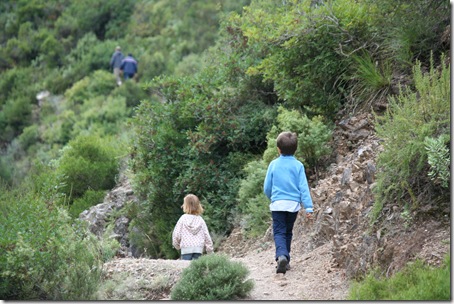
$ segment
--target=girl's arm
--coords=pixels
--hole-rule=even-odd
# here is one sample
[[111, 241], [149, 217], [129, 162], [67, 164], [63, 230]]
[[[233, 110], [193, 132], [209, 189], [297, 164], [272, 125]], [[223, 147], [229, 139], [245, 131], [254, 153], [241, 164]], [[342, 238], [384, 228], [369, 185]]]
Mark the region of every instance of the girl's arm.
[[213, 251], [213, 243], [208, 230], [207, 226], [205, 222], [203, 222], [203, 229], [204, 233], [205, 243], [206, 252], [208, 253], [212, 253]]
[[173, 231], [172, 236], [172, 243], [174, 248], [178, 250], [180, 249], [181, 235], [181, 226], [182, 226], [181, 222], [181, 218], [180, 218], [177, 223]]

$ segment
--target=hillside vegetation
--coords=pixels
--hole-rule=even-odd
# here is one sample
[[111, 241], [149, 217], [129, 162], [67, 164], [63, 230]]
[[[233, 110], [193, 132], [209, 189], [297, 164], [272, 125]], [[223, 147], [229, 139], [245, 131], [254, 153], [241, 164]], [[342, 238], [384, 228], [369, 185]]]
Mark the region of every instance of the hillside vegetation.
[[[81, 212], [101, 202], [107, 191], [113, 189], [122, 171], [130, 177], [139, 202], [124, 210], [132, 221], [129, 227], [130, 241], [141, 255], [153, 258], [177, 258], [179, 253], [171, 246], [171, 232], [181, 213], [181, 205], [186, 194], [195, 193], [200, 197], [205, 209], [204, 217], [215, 241], [220, 241], [239, 225], [251, 239], [264, 234], [269, 225], [270, 216], [262, 188], [267, 165], [276, 156], [275, 137], [283, 129], [298, 132], [299, 144], [296, 157], [304, 163], [311, 183], [326, 169], [334, 155], [332, 134], [340, 114], [346, 116], [361, 112], [373, 112], [377, 135], [382, 141], [383, 150], [378, 157], [374, 205], [369, 216], [371, 225], [380, 225], [382, 208], [396, 204], [404, 208], [409, 224], [413, 218], [434, 217], [450, 204], [450, 1], [370, 0], [293, 1], [89, 0], [25, 1], [2, 1], [0, 5], [0, 223], [0, 298], [22, 300], [93, 300], [100, 277], [99, 266], [115, 254], [116, 241], [94, 238], [77, 218]], [[132, 53], [139, 63], [139, 75], [118, 87], [109, 65], [110, 57], [118, 44], [125, 54]]]

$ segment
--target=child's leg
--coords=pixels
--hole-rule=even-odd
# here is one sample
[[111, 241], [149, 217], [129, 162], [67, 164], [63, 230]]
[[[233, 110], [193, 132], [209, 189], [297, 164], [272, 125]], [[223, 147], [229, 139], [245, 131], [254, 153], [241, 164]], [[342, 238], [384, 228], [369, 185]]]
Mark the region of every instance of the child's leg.
[[190, 253], [188, 254], [182, 254], [181, 257], [182, 260], [192, 260], [192, 255], [194, 254]]
[[277, 261], [279, 256], [285, 256], [288, 260], [289, 254], [287, 247], [287, 243], [286, 239], [287, 229], [286, 225], [288, 220], [286, 220], [288, 212], [278, 211], [272, 211], [273, 227], [273, 232], [276, 250], [275, 259]]
[[296, 220], [298, 212], [287, 212], [286, 223], [286, 246], [288, 254], [288, 260], [290, 263], [290, 257], [291, 245], [293, 234], [293, 230], [294, 224]]
[[191, 253], [187, 254], [182, 254], [181, 257], [182, 260], [194, 260], [199, 258], [202, 254], [200, 253]]

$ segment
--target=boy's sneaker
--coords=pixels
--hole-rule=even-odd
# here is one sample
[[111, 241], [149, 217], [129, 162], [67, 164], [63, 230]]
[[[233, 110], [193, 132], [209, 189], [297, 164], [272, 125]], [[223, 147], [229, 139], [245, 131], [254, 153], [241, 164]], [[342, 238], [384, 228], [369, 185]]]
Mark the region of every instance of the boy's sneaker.
[[286, 266], [286, 269], [287, 271], [291, 269], [289, 262]]
[[287, 269], [288, 261], [286, 257], [284, 256], [279, 256], [278, 259], [277, 264], [277, 268], [276, 273], [281, 273], [285, 274]]

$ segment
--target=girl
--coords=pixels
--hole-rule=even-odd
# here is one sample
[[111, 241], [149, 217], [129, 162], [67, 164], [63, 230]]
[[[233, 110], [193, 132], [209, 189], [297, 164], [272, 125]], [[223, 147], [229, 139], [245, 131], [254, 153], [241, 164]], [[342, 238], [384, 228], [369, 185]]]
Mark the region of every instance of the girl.
[[172, 234], [172, 240], [174, 248], [181, 251], [181, 260], [191, 260], [199, 258], [202, 254], [205, 247], [207, 253], [213, 253], [213, 244], [206, 224], [201, 215], [203, 212], [203, 208], [197, 196], [193, 194], [189, 194], [184, 197], [184, 202], [182, 206], [184, 213], [180, 218], [177, 223]]

